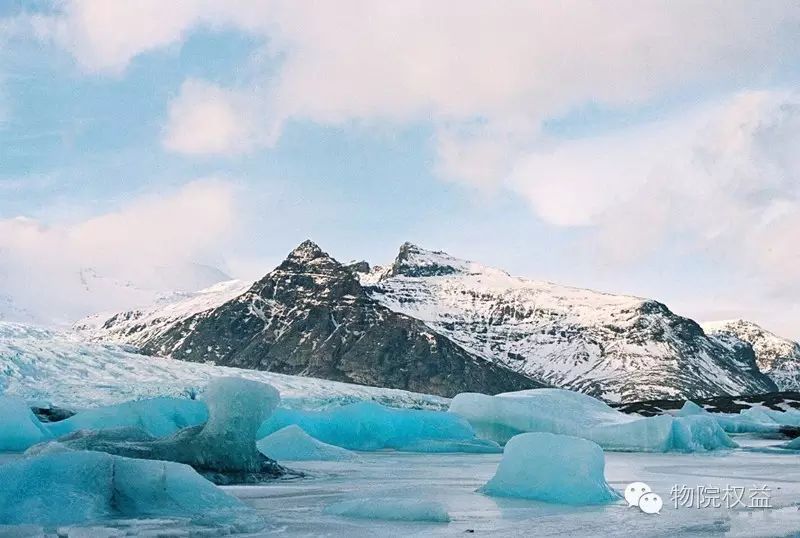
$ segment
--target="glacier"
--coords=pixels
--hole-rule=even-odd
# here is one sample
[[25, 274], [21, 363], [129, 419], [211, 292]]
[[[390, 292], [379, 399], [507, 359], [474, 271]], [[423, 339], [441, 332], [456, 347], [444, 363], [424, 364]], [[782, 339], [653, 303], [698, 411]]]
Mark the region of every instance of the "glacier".
[[575, 505], [603, 504], [617, 500], [621, 497], [606, 482], [604, 474], [605, 463], [603, 449], [596, 443], [576, 437], [539, 432], [521, 434], [514, 437], [506, 444], [501, 461], [495, 474], [479, 491], [491, 496], [524, 498], [552, 503]]
[[357, 455], [345, 449], [319, 441], [310, 436], [299, 427], [295, 425], [289, 425], [259, 440], [256, 445], [260, 452], [273, 460], [279, 461], [351, 461], [359, 459]]
[[329, 505], [322, 511], [326, 514], [353, 518], [392, 521], [409, 521], [446, 523], [450, 521], [450, 517], [443, 505], [436, 501], [401, 498], [363, 498], [343, 501]]
[[0, 396], [0, 452], [8, 451], [13, 452], [23, 451], [36, 444], [53, 437], [48, 430], [33, 413], [26, 403], [20, 399], [7, 396]]
[[493, 396], [473, 393], [461, 393], [452, 400], [449, 411], [468, 420], [479, 436], [502, 444], [520, 433], [541, 432], [570, 435], [594, 441], [606, 450], [652, 452], [681, 451], [703, 451], [730, 448], [737, 446], [713, 419], [705, 416], [675, 417], [664, 415], [644, 418], [627, 415], [590, 396], [561, 389], [535, 389]]
[[391, 406], [421, 409], [446, 410], [450, 400], [441, 397], [395, 389], [382, 388], [202, 363], [193, 363], [139, 354], [129, 345], [92, 342], [74, 333], [0, 321], [0, 393], [20, 398], [29, 403], [44, 402], [65, 409], [80, 410], [163, 396], [182, 398], [201, 394], [212, 378], [233, 376], [267, 383], [280, 391], [282, 406], [309, 409], [322, 409], [360, 401], [374, 401]]
[[47, 527], [104, 520], [111, 518], [145, 518], [174, 517], [187, 518], [192, 524], [219, 526], [232, 530], [252, 532], [264, 528], [265, 522], [256, 512], [204, 479], [189, 466], [171, 462], [130, 459], [97, 452], [67, 450], [26, 458], [0, 465], [0, 523], [8, 525], [35, 524]]
[[289, 425], [296, 425], [312, 437], [326, 443], [351, 450], [370, 451], [385, 449], [394, 449], [400, 451], [429, 451], [440, 452], [447, 448], [459, 451], [500, 452], [496, 443], [476, 438], [475, 432], [466, 420], [446, 412], [389, 408], [373, 402], [360, 402], [322, 411], [308, 411], [280, 408], [259, 428], [258, 437], [265, 437]]

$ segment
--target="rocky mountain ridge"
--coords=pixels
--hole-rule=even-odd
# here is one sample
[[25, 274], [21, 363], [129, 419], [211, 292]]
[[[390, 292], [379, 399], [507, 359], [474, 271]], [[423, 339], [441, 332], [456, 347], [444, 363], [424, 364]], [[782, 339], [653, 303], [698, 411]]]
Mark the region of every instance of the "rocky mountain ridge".
[[465, 391], [500, 392], [544, 383], [580, 391], [614, 402], [662, 398], [692, 398], [776, 391], [775, 383], [759, 370], [750, 344], [707, 334], [695, 321], [674, 314], [660, 302], [636, 297], [610, 294], [510, 276], [507, 272], [405, 243], [393, 263], [375, 268], [363, 261], [342, 265], [308, 240], [296, 248], [281, 265], [246, 290], [206, 296], [207, 304], [172, 308], [180, 316], [167, 316], [163, 307], [144, 316], [124, 312], [92, 326], [93, 337], [134, 344], [146, 353], [186, 360], [305, 375], [447, 395]]

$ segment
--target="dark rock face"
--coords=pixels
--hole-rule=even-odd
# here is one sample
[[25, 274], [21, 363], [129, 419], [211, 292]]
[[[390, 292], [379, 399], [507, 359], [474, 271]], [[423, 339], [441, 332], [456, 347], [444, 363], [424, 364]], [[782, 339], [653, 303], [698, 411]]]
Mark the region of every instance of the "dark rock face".
[[[698, 398], [690, 400], [712, 413], [736, 413], [749, 408], [762, 406], [777, 411], [784, 411], [789, 408], [800, 409], [800, 393], [792, 391], [730, 396], [718, 396], [706, 398]], [[630, 414], [637, 414], [645, 416], [653, 416], [681, 409], [687, 400], [683, 399], [655, 399], [615, 404], [610, 405], [622, 412]]]
[[307, 240], [296, 248], [281, 265], [252, 286], [246, 293], [215, 308], [192, 316], [146, 341], [142, 347], [143, 352], [196, 362], [213, 361], [217, 364], [415, 391], [445, 396], [467, 391], [494, 393], [544, 386], [526, 376], [478, 357], [413, 318], [390, 310], [368, 296], [351, 269], [334, 260], [313, 243]]
[[[388, 276], [424, 277], [443, 276], [454, 274], [458, 272], [457, 268], [446, 263], [441, 263], [437, 257], [433, 256], [421, 263], [419, 257], [428, 253], [411, 243], [407, 242], [401, 245], [398, 255], [391, 267]], [[438, 255], [445, 255], [445, 253], [436, 251], [431, 254]]]

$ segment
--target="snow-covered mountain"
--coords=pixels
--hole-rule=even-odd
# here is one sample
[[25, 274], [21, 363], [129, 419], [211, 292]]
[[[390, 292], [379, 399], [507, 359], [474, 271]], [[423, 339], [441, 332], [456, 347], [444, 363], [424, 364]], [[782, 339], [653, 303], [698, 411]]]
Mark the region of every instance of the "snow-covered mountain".
[[[416, 319], [390, 310], [368, 296], [351, 269], [333, 259], [308, 240], [293, 250], [282, 264], [246, 290], [237, 290], [223, 302], [210, 308], [196, 308], [196, 302], [186, 301], [157, 310], [127, 312], [113, 316], [101, 323], [93, 323], [95, 337], [104, 333], [115, 340], [135, 344], [145, 353], [196, 362], [212, 361], [216, 364], [293, 374], [449, 396], [465, 391], [493, 393], [543, 386], [527, 376], [486, 360], [469, 352]], [[212, 301], [199, 301], [206, 306], [222, 297], [216, 293]]]
[[196, 292], [175, 292], [161, 297], [152, 305], [115, 314], [105, 313], [95, 314], [78, 321], [73, 327], [91, 339], [136, 345], [144, 345], [151, 339], [156, 337], [187, 318], [199, 313], [211, 310], [244, 293], [252, 286], [252, 282], [236, 280], [227, 280]]
[[800, 391], [800, 345], [796, 342], [779, 336], [764, 329], [755, 323], [740, 319], [722, 321], [706, 322], [701, 324], [707, 333], [712, 334], [721, 339], [741, 341], [751, 345], [755, 352], [757, 363], [761, 371], [765, 373], [774, 380], [780, 390], [785, 391]]
[[[665, 305], [648, 299], [604, 293], [513, 277], [503, 271], [404, 243], [392, 264], [371, 269], [365, 262], [341, 265], [309, 241], [293, 251], [285, 262], [247, 290], [232, 288], [229, 295], [209, 295], [199, 303], [190, 298], [148, 310], [123, 313], [93, 323], [92, 336], [137, 345], [147, 353], [186, 360], [216, 363], [445, 394], [471, 390], [490, 392], [506, 385], [505, 390], [535, 380], [588, 393], [614, 402], [661, 398], [693, 398], [727, 394], [763, 393], [776, 390], [775, 384], [759, 371], [750, 345], [707, 336], [696, 322], [673, 314]], [[509, 369], [521, 375], [509, 378]]]
[[17, 271], [10, 276], [4, 272], [0, 261], [0, 320], [57, 327], [69, 326], [79, 319], [100, 311], [116, 312], [148, 305], [165, 300], [201, 289], [232, 278], [217, 268], [197, 263], [185, 263], [168, 266], [153, 266], [146, 271], [138, 270], [127, 277], [106, 273], [94, 267], [86, 266], [56, 274], [45, 286], [35, 285]]
[[757, 369], [752, 349], [747, 346], [729, 346], [707, 336], [696, 322], [673, 314], [665, 305], [652, 300], [605, 293], [514, 277], [503, 271], [405, 243], [394, 263], [385, 268], [362, 273], [362, 283], [369, 286], [371, 296], [390, 309], [424, 321], [428, 326], [475, 354], [556, 386], [573, 389], [612, 401], [631, 401], [656, 398], [689, 397], [766, 392], [775, 390], [775, 385]]

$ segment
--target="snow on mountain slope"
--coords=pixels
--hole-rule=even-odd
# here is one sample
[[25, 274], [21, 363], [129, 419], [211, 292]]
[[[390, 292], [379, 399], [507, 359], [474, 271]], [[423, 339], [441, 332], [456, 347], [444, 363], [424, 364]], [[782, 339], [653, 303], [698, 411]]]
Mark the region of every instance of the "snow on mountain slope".
[[706, 332], [721, 338], [734, 338], [751, 345], [755, 352], [758, 367], [771, 378], [781, 391], [800, 391], [800, 344], [791, 340], [776, 335], [749, 321], [737, 319], [721, 321], [707, 322], [701, 324]]
[[89, 265], [46, 276], [49, 280], [45, 286], [32, 284], [32, 280], [24, 278], [19, 270], [10, 274], [0, 260], [0, 320], [57, 327], [65, 327], [86, 316], [102, 311], [114, 311], [136, 308], [152, 304], [171, 294], [192, 292], [232, 278], [218, 269], [197, 263], [186, 263], [168, 266], [157, 266], [128, 275], [108, 274]]
[[449, 396], [465, 391], [492, 393], [538, 387], [542, 384], [501, 365], [490, 363], [465, 350], [416, 319], [394, 312], [369, 297], [349, 266], [342, 265], [310, 241], [305, 241], [292, 251], [280, 265], [246, 290], [212, 309], [195, 312], [184, 318], [187, 309], [179, 305], [180, 317], [162, 314], [160, 308], [153, 312], [152, 321], [141, 321], [137, 312], [116, 315], [104, 322], [98, 333], [117, 334], [117, 340], [135, 344], [145, 353], [194, 362], [213, 362], [217, 364], [314, 377]]
[[[371, 268], [364, 261], [341, 265], [309, 242], [297, 248], [281, 266], [246, 291], [237, 287], [196, 307], [189, 301], [115, 315], [90, 331], [95, 338], [135, 344], [149, 353], [183, 359], [326, 377], [431, 392], [441, 389], [403, 385], [396, 375], [419, 370], [419, 366], [397, 368], [398, 354], [413, 353], [415, 363], [429, 365], [449, 382], [448, 391], [467, 391], [433, 355], [451, 342], [457, 346], [447, 352], [461, 363], [498, 365], [550, 384], [583, 392], [614, 402], [662, 398], [691, 398], [775, 391], [776, 385], [758, 370], [752, 348], [742, 342], [707, 336], [696, 322], [676, 315], [656, 301], [512, 277], [503, 271], [404, 243], [392, 265]], [[391, 348], [385, 340], [401, 326], [419, 337], [409, 349]], [[392, 312], [406, 315], [402, 320], [390, 317]], [[426, 347], [432, 337], [441, 343]], [[378, 352], [380, 359], [368, 358]]]
[[178, 323], [196, 314], [211, 310], [244, 293], [251, 287], [253, 283], [237, 280], [227, 280], [196, 292], [176, 292], [162, 297], [153, 305], [116, 314], [104, 313], [95, 314], [79, 321], [74, 325], [75, 329], [92, 339], [136, 345], [141, 345], [150, 339], [158, 336]]
[[363, 400], [370, 400], [396, 407], [446, 409], [449, 401], [443, 398], [398, 390], [369, 387], [309, 378], [180, 361], [136, 354], [130, 346], [89, 342], [74, 333], [62, 332], [16, 323], [0, 322], [0, 393], [22, 397], [31, 404], [45, 403], [74, 410], [154, 396], [184, 396], [195, 391], [201, 391], [211, 378], [221, 376], [237, 376], [269, 383], [279, 389], [284, 406], [317, 409]]
[[604, 293], [513, 277], [502, 271], [405, 243], [393, 265], [379, 272], [362, 273], [371, 296], [390, 309], [421, 320], [462, 347], [488, 360], [502, 363], [517, 371], [560, 387], [570, 388], [612, 401], [630, 401], [656, 398], [705, 396], [775, 391], [775, 385], [757, 369], [752, 350], [745, 346], [731, 347], [705, 335], [696, 322], [675, 315], [664, 305], [652, 300]]

